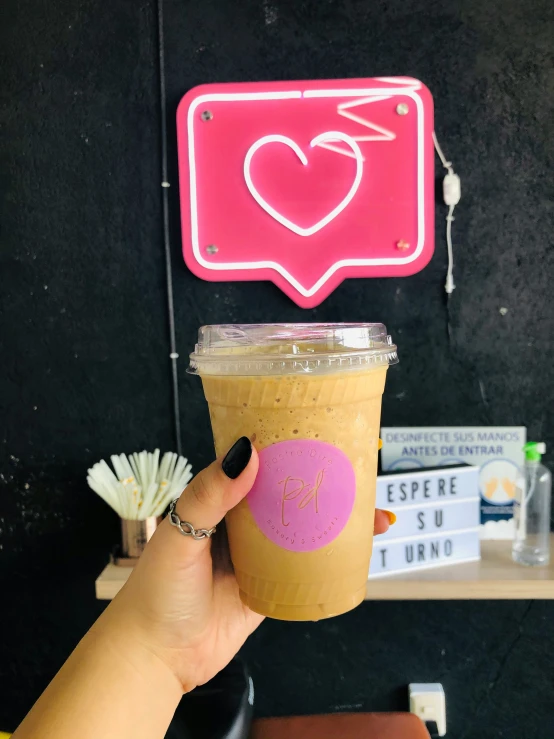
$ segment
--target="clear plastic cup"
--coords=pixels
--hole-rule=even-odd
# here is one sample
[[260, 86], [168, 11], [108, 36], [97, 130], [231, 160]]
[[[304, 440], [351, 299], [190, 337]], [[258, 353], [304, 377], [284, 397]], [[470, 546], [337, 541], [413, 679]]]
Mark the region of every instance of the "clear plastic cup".
[[239, 436], [251, 437], [260, 457], [260, 469], [253, 489], [241, 503], [226, 516], [230, 548], [242, 601], [257, 613], [282, 620], [317, 620], [346, 612], [363, 601], [372, 548], [381, 400], [388, 366], [397, 362], [396, 349], [383, 324], [282, 324], [202, 326], [188, 372], [201, 375], [209, 410], [217, 455], [224, 454]]

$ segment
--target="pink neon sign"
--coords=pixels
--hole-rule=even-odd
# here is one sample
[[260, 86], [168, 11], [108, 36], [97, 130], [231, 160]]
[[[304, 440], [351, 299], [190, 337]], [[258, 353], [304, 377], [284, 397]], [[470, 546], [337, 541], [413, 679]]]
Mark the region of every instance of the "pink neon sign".
[[430, 260], [434, 245], [433, 103], [428, 89], [415, 79], [398, 77], [354, 80], [221, 84], [198, 86], [183, 97], [177, 113], [181, 207], [184, 259], [193, 273], [206, 280], [271, 280], [303, 308], [316, 306], [347, 277], [405, 276], [421, 270]]

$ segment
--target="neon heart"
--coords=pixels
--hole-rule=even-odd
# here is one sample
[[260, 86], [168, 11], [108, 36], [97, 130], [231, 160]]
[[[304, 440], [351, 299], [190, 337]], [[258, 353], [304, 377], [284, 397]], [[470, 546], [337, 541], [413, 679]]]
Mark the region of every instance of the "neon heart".
[[363, 174], [363, 157], [360, 147], [353, 138], [341, 132], [330, 131], [318, 135], [309, 143], [312, 148], [324, 142], [340, 140], [352, 149], [356, 162], [356, 174], [351, 187], [344, 199], [323, 218], [308, 228], [302, 228], [281, 214], [262, 197], [254, 185], [251, 175], [250, 169], [253, 156], [261, 147], [271, 143], [281, 143], [293, 150], [302, 164], [307, 167], [308, 159], [295, 141], [287, 137], [277, 134], [265, 136], [259, 139], [249, 148], [244, 161], [244, 177], [248, 188], [252, 196], [265, 211], [277, 221], [290, 230], [301, 236], [311, 236], [323, 228], [336, 218], [349, 204], [358, 190]]

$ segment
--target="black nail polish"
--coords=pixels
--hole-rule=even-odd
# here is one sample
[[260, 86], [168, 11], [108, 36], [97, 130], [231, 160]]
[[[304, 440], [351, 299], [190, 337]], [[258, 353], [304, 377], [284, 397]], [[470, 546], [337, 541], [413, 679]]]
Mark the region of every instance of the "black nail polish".
[[252, 446], [250, 441], [247, 437], [243, 436], [233, 445], [226, 455], [222, 463], [222, 468], [225, 475], [231, 479], [236, 479], [244, 470], [250, 461], [252, 454]]

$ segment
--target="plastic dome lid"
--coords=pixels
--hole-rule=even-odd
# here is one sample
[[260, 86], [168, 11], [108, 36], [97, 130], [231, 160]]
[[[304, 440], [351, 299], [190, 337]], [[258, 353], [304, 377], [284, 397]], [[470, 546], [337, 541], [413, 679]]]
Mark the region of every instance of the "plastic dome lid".
[[384, 325], [380, 323], [340, 323], [284, 324], [227, 324], [204, 326], [199, 329], [195, 350], [190, 356], [189, 373], [196, 374], [242, 375], [324, 373], [367, 369], [396, 364], [398, 360], [396, 348]]

